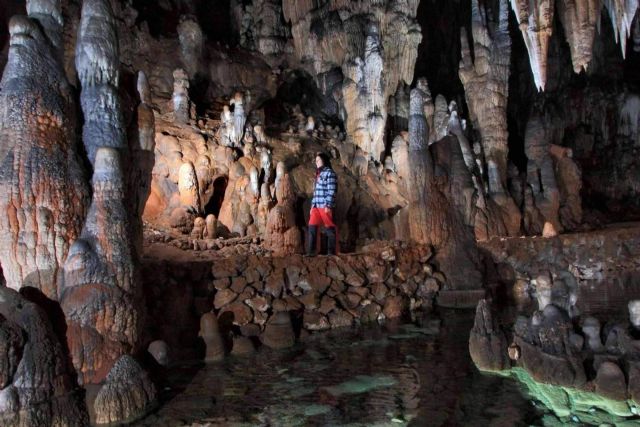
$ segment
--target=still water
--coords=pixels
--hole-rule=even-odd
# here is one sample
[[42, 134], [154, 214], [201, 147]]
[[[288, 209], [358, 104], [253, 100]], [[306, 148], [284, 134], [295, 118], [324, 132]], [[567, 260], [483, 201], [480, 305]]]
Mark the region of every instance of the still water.
[[486, 426], [544, 425], [549, 412], [526, 393], [524, 385], [511, 378], [479, 373], [468, 356], [468, 335], [473, 323], [473, 311], [442, 311], [414, 323], [363, 326], [313, 335], [292, 349], [279, 351], [262, 348], [254, 355], [242, 358], [230, 356], [220, 364], [186, 363], [172, 368], [161, 396], [161, 404], [158, 410], [137, 424], [143, 426]]

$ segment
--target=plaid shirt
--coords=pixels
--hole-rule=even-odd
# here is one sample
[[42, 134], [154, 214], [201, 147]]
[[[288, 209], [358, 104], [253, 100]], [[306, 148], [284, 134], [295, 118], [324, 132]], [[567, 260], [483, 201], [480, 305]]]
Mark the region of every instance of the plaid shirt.
[[317, 175], [312, 202], [312, 207], [322, 208], [326, 207], [331, 208], [335, 208], [335, 198], [337, 190], [337, 177], [335, 172], [329, 167], [323, 167]]

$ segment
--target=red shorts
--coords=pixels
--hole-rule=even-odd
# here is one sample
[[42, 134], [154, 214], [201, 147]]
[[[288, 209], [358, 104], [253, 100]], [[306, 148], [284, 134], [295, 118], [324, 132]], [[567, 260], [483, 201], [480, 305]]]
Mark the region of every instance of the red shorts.
[[309, 223], [310, 226], [317, 226], [332, 227], [337, 228], [333, 221], [333, 210], [329, 208], [328, 212], [325, 212], [325, 208], [315, 208], [315, 207], [311, 209]]
[[[335, 229], [336, 241], [336, 254], [338, 254], [340, 249], [338, 233], [337, 227], [333, 221], [333, 209], [329, 209], [328, 212], [325, 212], [325, 208], [312, 208], [310, 213], [309, 226], [323, 226], [327, 228], [333, 227]], [[320, 239], [318, 239], [317, 244], [316, 250], [320, 249]]]

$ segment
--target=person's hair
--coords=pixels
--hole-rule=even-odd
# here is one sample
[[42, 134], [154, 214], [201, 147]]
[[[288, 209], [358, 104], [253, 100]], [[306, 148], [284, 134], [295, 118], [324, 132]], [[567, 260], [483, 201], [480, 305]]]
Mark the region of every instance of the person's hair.
[[323, 163], [323, 166], [331, 168], [331, 163], [330, 158], [326, 153], [322, 152], [317, 152], [316, 155], [316, 157], [320, 157]]

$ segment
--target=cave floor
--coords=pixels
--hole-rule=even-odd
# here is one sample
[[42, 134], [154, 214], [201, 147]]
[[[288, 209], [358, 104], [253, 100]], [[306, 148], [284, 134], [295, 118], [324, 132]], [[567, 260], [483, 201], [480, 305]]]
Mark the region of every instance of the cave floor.
[[161, 405], [158, 411], [135, 425], [141, 426], [295, 426], [502, 425], [506, 426], [539, 424], [542, 413], [525, 394], [520, 384], [509, 378], [479, 373], [468, 356], [468, 335], [473, 322], [473, 311], [454, 311], [444, 310], [413, 323], [390, 323], [337, 330], [311, 336], [291, 349], [278, 351], [262, 347], [259, 352], [247, 357], [229, 357], [218, 364], [184, 363], [171, 368], [161, 396]]

